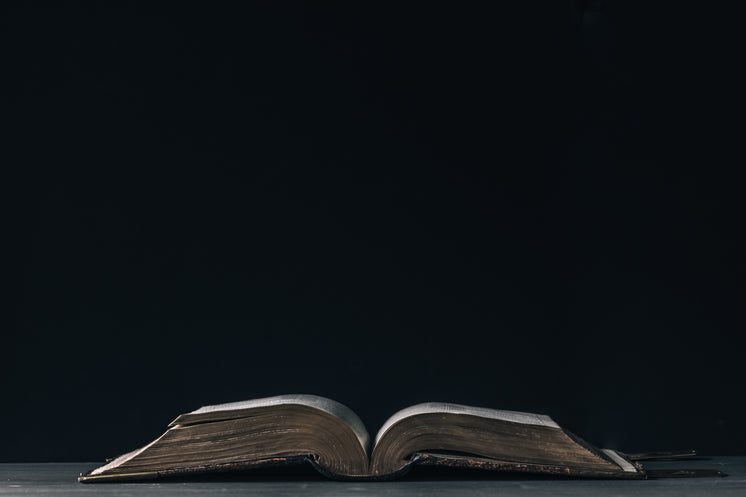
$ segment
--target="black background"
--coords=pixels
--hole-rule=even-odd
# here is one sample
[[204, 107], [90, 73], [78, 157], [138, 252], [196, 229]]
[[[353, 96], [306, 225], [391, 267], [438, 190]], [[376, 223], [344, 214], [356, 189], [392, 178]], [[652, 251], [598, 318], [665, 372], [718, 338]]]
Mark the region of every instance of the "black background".
[[314, 393], [337, 399], [357, 411], [373, 433], [392, 412], [416, 402], [434, 400], [545, 413], [593, 444], [625, 450], [696, 448], [707, 454], [742, 454], [746, 438], [743, 402], [744, 207], [741, 181], [743, 124], [737, 18], [733, 13], [656, 2], [501, 2], [489, 8], [451, 4], [313, 3], [256, 2], [237, 8], [182, 4], [166, 8], [143, 3], [4, 4], [2, 62], [5, 97], [3, 151], [12, 312], [3, 347], [0, 461], [101, 460], [150, 442], [178, 414], [204, 405], [286, 393]]

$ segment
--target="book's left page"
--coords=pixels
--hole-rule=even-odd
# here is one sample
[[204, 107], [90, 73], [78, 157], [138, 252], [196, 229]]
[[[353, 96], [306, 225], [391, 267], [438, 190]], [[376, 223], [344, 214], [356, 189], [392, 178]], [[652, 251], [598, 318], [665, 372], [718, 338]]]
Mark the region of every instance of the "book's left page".
[[368, 470], [367, 446], [370, 440], [367, 431], [355, 413], [340, 403], [321, 397], [309, 395], [285, 395], [276, 397], [204, 407], [178, 417], [164, 434], [146, 446], [118, 457], [108, 463], [81, 476], [80, 481], [117, 481], [150, 478], [172, 474], [201, 473], [249, 467], [261, 464], [281, 463], [309, 459], [329, 473], [348, 476], [365, 475]]

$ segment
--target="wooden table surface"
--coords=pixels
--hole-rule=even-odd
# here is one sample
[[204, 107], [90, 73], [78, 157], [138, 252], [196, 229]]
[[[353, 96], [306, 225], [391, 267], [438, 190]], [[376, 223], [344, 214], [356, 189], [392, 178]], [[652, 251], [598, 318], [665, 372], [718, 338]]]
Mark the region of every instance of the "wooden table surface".
[[746, 496], [746, 457], [714, 457], [705, 459], [687, 461], [646, 463], [648, 468], [716, 468], [730, 475], [722, 478], [686, 478], [630, 481], [566, 479], [541, 477], [533, 478], [520, 475], [467, 472], [430, 471], [423, 468], [415, 470], [403, 479], [390, 482], [361, 483], [339, 482], [326, 480], [310, 468], [286, 468], [282, 470], [216, 475], [209, 477], [141, 483], [82, 484], [77, 482], [77, 476], [101, 463], [16, 463], [0, 464], [0, 495], [49, 495], [62, 496], [85, 495], [118, 496], [169, 496], [216, 495], [227, 496], [278, 495], [320, 495], [341, 496], [346, 495], [394, 496], [405, 495], [439, 496], [484, 495], [517, 496], [627, 496]]

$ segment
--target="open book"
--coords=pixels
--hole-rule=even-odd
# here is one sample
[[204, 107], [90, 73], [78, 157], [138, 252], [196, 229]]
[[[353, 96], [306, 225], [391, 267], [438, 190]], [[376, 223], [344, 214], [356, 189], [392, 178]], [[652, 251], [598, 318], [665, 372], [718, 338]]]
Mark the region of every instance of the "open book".
[[290, 463], [310, 463], [326, 476], [339, 479], [389, 479], [402, 475], [415, 465], [473, 468], [534, 473], [616, 478], [645, 478], [645, 470], [622, 452], [596, 448], [559, 426], [549, 416], [441, 403], [424, 403], [404, 409], [391, 416], [372, 440], [357, 415], [344, 405], [326, 398], [310, 395], [284, 395], [275, 397], [204, 407], [177, 417], [162, 436], [145, 446], [111, 460], [106, 464], [80, 476], [80, 482], [140, 480], [164, 476], [243, 469]]

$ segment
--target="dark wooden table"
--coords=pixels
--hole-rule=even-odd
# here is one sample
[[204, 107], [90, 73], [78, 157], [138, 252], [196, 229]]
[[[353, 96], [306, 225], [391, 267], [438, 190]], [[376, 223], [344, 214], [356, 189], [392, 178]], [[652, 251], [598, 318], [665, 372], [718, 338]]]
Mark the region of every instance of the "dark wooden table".
[[82, 484], [77, 482], [77, 475], [94, 467], [100, 463], [26, 463], [0, 464], [0, 495], [43, 495], [68, 496], [79, 495], [128, 496], [265, 495], [323, 495], [338, 496], [347, 495], [396, 496], [403, 495], [442, 496], [481, 495], [520, 496], [625, 496], [746, 496], [746, 457], [714, 457], [702, 460], [647, 463], [648, 468], [714, 468], [730, 474], [723, 478], [690, 478], [629, 481], [534, 478], [508, 474], [488, 475], [472, 472], [434, 472], [423, 469], [414, 471], [401, 480], [391, 482], [361, 483], [338, 482], [326, 480], [312, 470], [303, 468], [272, 472], [254, 472], [197, 479], [165, 480], [150, 483]]

